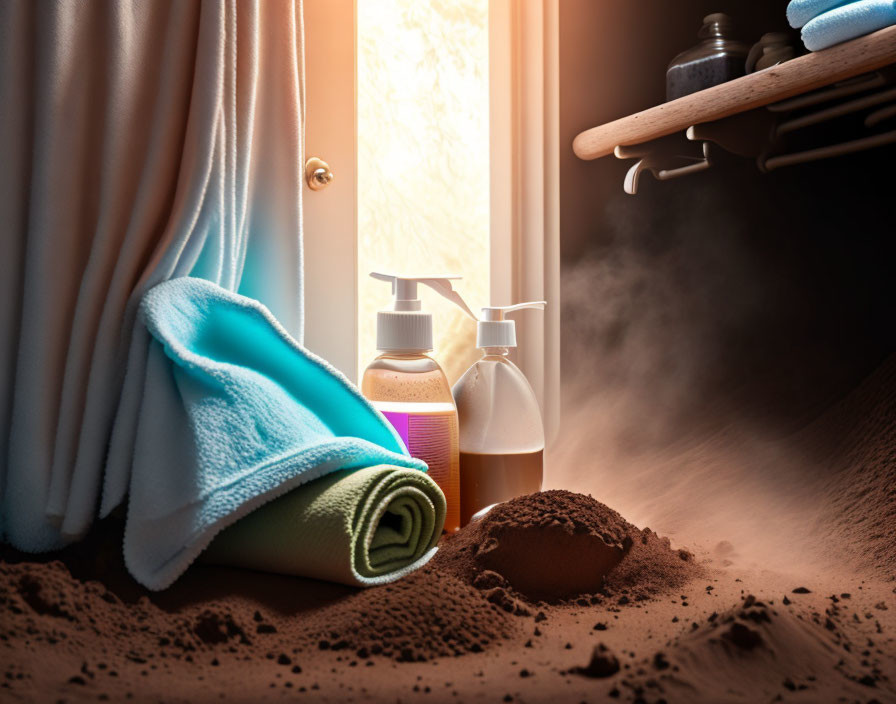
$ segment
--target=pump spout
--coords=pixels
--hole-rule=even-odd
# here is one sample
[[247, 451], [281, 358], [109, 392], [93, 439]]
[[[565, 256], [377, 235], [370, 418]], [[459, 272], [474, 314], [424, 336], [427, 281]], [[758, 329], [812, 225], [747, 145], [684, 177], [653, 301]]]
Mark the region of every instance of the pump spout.
[[531, 301], [508, 306], [491, 306], [482, 308], [482, 321], [503, 321], [505, 314], [518, 310], [530, 308], [544, 310], [547, 301]]
[[417, 284], [423, 284], [429, 287], [457, 306], [473, 320], [478, 320], [460, 295], [453, 288], [451, 281], [461, 279], [461, 276], [450, 274], [419, 276], [402, 276], [389, 273], [371, 272], [370, 276], [375, 279], [383, 281], [391, 282], [395, 311], [418, 311], [422, 308], [417, 295]]
[[451, 280], [462, 278], [459, 276], [443, 276], [441, 277], [435, 277], [419, 278], [417, 282], [425, 284], [456, 305], [469, 317], [475, 321], [477, 318], [467, 305], [460, 295], [452, 287]]

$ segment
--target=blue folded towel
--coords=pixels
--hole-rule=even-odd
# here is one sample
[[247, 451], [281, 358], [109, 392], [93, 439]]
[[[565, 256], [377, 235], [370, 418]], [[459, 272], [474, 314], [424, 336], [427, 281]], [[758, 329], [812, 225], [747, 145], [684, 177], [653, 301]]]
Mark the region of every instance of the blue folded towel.
[[813, 18], [829, 10], [841, 5], [846, 4], [855, 0], [791, 0], [788, 4], [786, 10], [787, 19], [791, 27], [795, 28], [799, 28], [803, 26]]
[[896, 24], [896, 0], [860, 0], [827, 11], [806, 23], [801, 33], [804, 44], [811, 51], [817, 51], [854, 38], [865, 35], [888, 26]]
[[396, 432], [342, 375], [294, 341], [262, 304], [221, 288], [208, 281], [189, 277], [170, 280], [153, 287], [141, 301], [141, 319], [152, 336], [131, 473], [124, 553], [129, 570], [144, 586], [160, 590], [177, 578], [221, 530], [268, 501], [300, 485], [337, 470], [383, 464], [425, 470], [427, 465], [409, 456]]

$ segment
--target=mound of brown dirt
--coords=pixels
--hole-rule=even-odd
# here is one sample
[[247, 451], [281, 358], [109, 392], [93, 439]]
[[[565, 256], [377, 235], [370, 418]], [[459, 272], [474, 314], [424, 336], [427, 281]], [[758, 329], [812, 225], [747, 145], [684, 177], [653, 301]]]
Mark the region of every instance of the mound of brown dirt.
[[[444, 543], [433, 564], [439, 569], [454, 573], [466, 582], [486, 591], [494, 601], [497, 590], [510, 589], [529, 600], [553, 602], [589, 595], [588, 604], [609, 596], [619, 596], [622, 604], [675, 590], [701, 572], [689, 552], [672, 549], [668, 539], [661, 538], [648, 529], [640, 530], [628, 522], [619, 514], [591, 497], [560, 490], [553, 490], [521, 497], [496, 507], [477, 523], [472, 524]], [[520, 610], [510, 602], [502, 600], [506, 610]]]
[[380, 655], [404, 662], [423, 661], [446, 656], [457, 656], [472, 652], [481, 652], [493, 643], [498, 643], [516, 633], [516, 627], [506, 613], [484, 599], [479, 591], [451, 576], [427, 567], [398, 582], [362, 591], [324, 611], [308, 625], [311, 632], [318, 636], [318, 649], [350, 650], [359, 658], [365, 659], [372, 655]]
[[816, 610], [816, 604], [800, 604], [789, 599], [765, 601], [747, 593], [740, 604], [692, 622], [690, 627], [663, 645], [664, 649], [643, 660], [624, 675], [623, 685], [635, 693], [651, 690], [669, 700], [688, 700], [694, 691], [708, 691], [713, 682], [724, 681], [727, 694], [735, 701], [788, 701], [797, 692], [804, 692], [802, 701], [885, 701], [893, 688], [884, 672], [889, 655], [877, 622], [866, 618], [846, 600], [831, 595], [825, 608]]

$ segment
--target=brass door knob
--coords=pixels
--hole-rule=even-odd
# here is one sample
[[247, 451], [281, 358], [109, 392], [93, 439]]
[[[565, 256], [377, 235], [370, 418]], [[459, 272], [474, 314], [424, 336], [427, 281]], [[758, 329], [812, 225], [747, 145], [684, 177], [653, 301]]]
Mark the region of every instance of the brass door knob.
[[305, 163], [305, 176], [306, 182], [310, 189], [315, 190], [321, 190], [327, 187], [334, 179], [334, 175], [331, 171], [329, 165], [324, 161], [317, 157], [312, 157]]

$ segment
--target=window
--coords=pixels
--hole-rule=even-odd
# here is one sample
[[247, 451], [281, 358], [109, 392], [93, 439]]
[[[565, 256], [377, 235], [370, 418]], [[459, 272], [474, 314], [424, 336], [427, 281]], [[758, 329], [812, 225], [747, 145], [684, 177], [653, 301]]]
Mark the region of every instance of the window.
[[[474, 311], [489, 303], [490, 285], [488, 0], [451, 0], [424, 2], [417, 0], [359, 0], [357, 4], [358, 228], [358, 360], [361, 371], [375, 356], [375, 313], [391, 301], [389, 286], [368, 277], [373, 270], [412, 274], [460, 274], [465, 278], [454, 285]], [[425, 287], [420, 287], [424, 309], [434, 314], [434, 353], [452, 383], [480, 356], [475, 347], [475, 323], [447, 301]]]
[[[545, 314], [528, 311], [517, 315], [518, 348], [510, 355], [528, 377], [542, 405], [548, 439], [557, 426], [559, 403], [559, 281], [558, 0], [304, 0], [306, 116], [305, 127], [306, 158], [319, 156], [329, 164], [336, 178], [325, 190], [305, 190], [303, 199], [305, 344], [353, 380], [375, 355], [375, 312], [389, 304], [389, 288], [367, 276], [374, 269], [464, 275], [457, 288], [474, 311], [480, 306], [547, 299]], [[435, 353], [452, 381], [480, 354], [474, 348], [475, 325], [434, 292], [421, 291], [427, 309], [434, 314]]]

